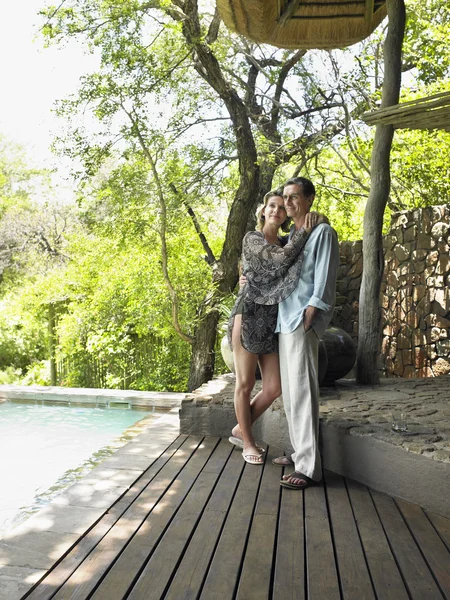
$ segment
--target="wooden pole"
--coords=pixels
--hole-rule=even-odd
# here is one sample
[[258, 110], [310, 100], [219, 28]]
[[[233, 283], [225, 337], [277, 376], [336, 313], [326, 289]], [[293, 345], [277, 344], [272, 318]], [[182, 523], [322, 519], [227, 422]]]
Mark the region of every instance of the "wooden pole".
[[48, 331], [49, 335], [48, 340], [48, 346], [50, 366], [50, 378], [52, 387], [57, 385], [57, 373], [55, 353], [56, 325], [56, 321], [55, 306], [53, 303], [49, 303], [48, 308]]
[[[363, 252], [363, 273], [360, 293], [358, 346], [357, 350], [356, 379], [358, 383], [370, 385], [379, 383], [379, 358], [381, 342], [381, 316], [380, 293], [384, 264], [384, 258], [382, 242], [382, 233], [383, 217], [390, 190], [390, 154], [394, 130], [392, 125], [378, 124], [376, 128], [371, 163], [371, 186], [364, 217]], [[389, 23], [384, 46], [384, 76], [381, 109], [398, 104], [401, 84], [401, 57], [406, 17], [404, 0], [387, 0], [387, 7]]]

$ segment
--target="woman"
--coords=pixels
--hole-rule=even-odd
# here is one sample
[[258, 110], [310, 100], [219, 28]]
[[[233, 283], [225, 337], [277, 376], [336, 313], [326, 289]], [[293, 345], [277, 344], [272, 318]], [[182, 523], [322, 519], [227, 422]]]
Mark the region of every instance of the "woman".
[[[301, 253], [312, 227], [320, 222], [326, 221], [326, 217], [310, 212], [304, 227], [293, 234], [289, 242], [278, 236], [280, 228], [287, 230], [288, 223], [281, 190], [266, 193], [263, 204], [257, 211], [257, 230], [246, 234], [243, 241], [243, 274], [247, 281], [240, 290], [229, 320], [228, 337], [233, 350], [236, 380], [234, 402], [238, 424], [232, 430], [231, 442], [243, 448], [243, 458], [249, 464], [263, 464], [262, 450], [256, 446], [251, 427], [253, 422], [264, 412], [281, 393], [277, 338], [275, 331], [279, 302], [289, 296], [297, 283], [302, 264]], [[261, 368], [262, 388], [250, 403], [250, 396], [254, 386], [257, 362]]]

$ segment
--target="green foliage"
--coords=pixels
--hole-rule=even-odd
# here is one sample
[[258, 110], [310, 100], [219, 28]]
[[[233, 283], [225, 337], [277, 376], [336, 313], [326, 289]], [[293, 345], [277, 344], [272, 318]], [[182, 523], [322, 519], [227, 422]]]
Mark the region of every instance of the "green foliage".
[[3, 136], [0, 135], [0, 219], [4, 216], [5, 212], [13, 207], [20, 209], [29, 206], [29, 196], [33, 188], [32, 184], [42, 172], [30, 168], [26, 163], [24, 152], [19, 146], [9, 141]]
[[[194, 43], [185, 36], [187, 27], [196, 25], [183, 12], [196, 4], [164, 1], [149, 4], [134, 0], [68, 0], [61, 5], [46, 7], [44, 33], [50, 41], [76, 37], [100, 57], [100, 69], [82, 79], [78, 95], [59, 103], [59, 113], [69, 124], [68, 135], [56, 143], [60, 151], [75, 159], [81, 184], [79, 192], [82, 228], [71, 233], [65, 254], [70, 260], [34, 275], [36, 307], [58, 302], [58, 356], [65, 383], [86, 386], [96, 379], [107, 386], [185, 390], [190, 346], [176, 335], [172, 309], [177, 304], [179, 327], [186, 337], [195, 335], [201, 299], [215, 294], [211, 270], [202, 257], [205, 251], [186, 211], [192, 210], [216, 257], [220, 257], [230, 211], [245, 200], [235, 195], [247, 175], [241, 166], [245, 151], [229, 118], [239, 106], [246, 106], [261, 176], [261, 194], [293, 174], [307, 175], [318, 185], [315, 209], [328, 214], [341, 239], [361, 238], [364, 207], [370, 189], [370, 162], [373, 132], [360, 121], [361, 114], [379, 105], [383, 72], [382, 56], [383, 26], [362, 44], [343, 51], [309, 52], [283, 76], [284, 70], [296, 52], [254, 44], [221, 29], [216, 39], [208, 43], [212, 7], [203, 7]], [[438, 132], [397, 131], [392, 152], [392, 192], [385, 218], [386, 228], [391, 211], [449, 201], [448, 133]], [[410, 0], [404, 60], [409, 80], [403, 99], [419, 86], [422, 94], [433, 92], [437, 78], [445, 88], [449, 77], [448, 36], [449, 9], [440, 3]], [[213, 65], [208, 81], [196, 42], [200, 40]], [[88, 131], [82, 123], [85, 114], [92, 116], [96, 126]], [[216, 294], [214, 301], [226, 311], [227, 301]]]
[[46, 332], [42, 325], [42, 315], [30, 302], [29, 289], [21, 287], [19, 293], [10, 291], [0, 302], [0, 369], [5, 369], [9, 367], [24, 374], [30, 365], [46, 356]]
[[40, 360], [32, 363], [27, 369], [26, 375], [19, 381], [20, 385], [32, 385], [47, 386], [51, 385], [50, 366], [50, 362], [47, 360]]
[[21, 382], [21, 378], [22, 374], [20, 369], [16, 369], [11, 366], [7, 366], [4, 370], [0, 370], [0, 385], [19, 385]]
[[419, 82], [428, 85], [433, 83], [437, 80], [449, 78], [450, 74], [450, 56], [448, 50], [448, 43], [450, 35], [450, 4], [437, 0], [429, 0], [425, 3], [420, 0], [410, 0], [407, 4], [407, 29], [403, 48], [404, 62], [408, 68], [415, 69]]
[[401, 210], [450, 203], [450, 134], [441, 130], [425, 131], [419, 130], [397, 132], [394, 141], [391, 157], [392, 170], [396, 177], [396, 184], [394, 191], [397, 201], [397, 207]]

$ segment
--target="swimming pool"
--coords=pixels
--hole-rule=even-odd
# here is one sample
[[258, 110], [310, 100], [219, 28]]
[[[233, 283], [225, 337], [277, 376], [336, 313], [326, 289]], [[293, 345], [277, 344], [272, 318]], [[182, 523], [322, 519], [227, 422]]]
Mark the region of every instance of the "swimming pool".
[[0, 537], [31, 515], [76, 481], [139, 432], [148, 421], [161, 416], [167, 410], [159, 408], [136, 409], [72, 406], [46, 402], [29, 402], [7, 401], [0, 404]]

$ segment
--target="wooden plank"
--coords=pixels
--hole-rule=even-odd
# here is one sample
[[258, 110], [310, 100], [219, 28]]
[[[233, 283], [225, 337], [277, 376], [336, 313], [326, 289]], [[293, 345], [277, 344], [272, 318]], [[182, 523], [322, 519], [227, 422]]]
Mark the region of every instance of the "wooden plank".
[[[148, 484], [169, 460], [186, 439], [187, 435], [180, 435], [175, 440], [155, 461], [130, 488], [100, 519], [77, 543], [58, 564], [45, 575], [27, 597], [30, 600], [49, 600], [85, 559], [139, 495]], [[159, 444], [155, 444], [151, 450], [155, 450]], [[165, 449], [163, 444], [161, 450]]]
[[[291, 490], [282, 490], [274, 571], [273, 592], [273, 600], [279, 599], [304, 600], [305, 596], [305, 551], [304, 510], [303, 493], [297, 492], [289, 493]], [[280, 480], [283, 472], [280, 468], [279, 473]]]
[[180, 564], [176, 572], [164, 600], [193, 600], [198, 597], [226, 517], [241, 474], [245, 464], [239, 452], [234, 451], [231, 456], [210, 499]]
[[237, 593], [236, 600], [257, 600], [270, 597], [271, 576], [279, 506], [281, 493], [280, 480], [281, 473], [280, 468], [272, 464], [272, 459], [280, 455], [280, 451], [276, 450], [267, 456], [258, 497], [247, 546]]
[[[324, 488], [322, 484], [307, 488], [304, 492], [306, 545], [307, 579], [308, 600], [332, 600], [341, 598], [336, 568], [327, 507]], [[301, 493], [296, 490], [291, 493]]]
[[450, 519], [434, 513], [426, 511], [427, 516], [435, 528], [437, 532], [449, 551], [450, 551]]
[[[215, 600], [219, 598], [227, 599], [233, 597], [237, 583], [241, 563], [254, 508], [257, 493], [263, 470], [260, 466], [246, 464], [218, 543], [203, 587], [199, 598], [206, 600]], [[234, 450], [241, 455], [241, 450]]]
[[377, 597], [383, 600], [408, 600], [409, 596], [406, 589], [385, 535], [384, 531], [370, 495], [366, 487], [350, 479], [346, 479], [348, 490], [360, 537]]
[[398, 499], [394, 499], [401, 512], [405, 520], [438, 584], [441, 591], [445, 598], [450, 598], [450, 553], [423, 511], [420, 506]]
[[358, 531], [344, 480], [342, 476], [327, 471], [325, 472], [326, 492], [328, 502], [332, 535], [334, 540], [337, 566], [343, 597], [347, 600], [364, 600], [374, 599], [375, 595], [366, 562]]
[[415, 541], [407, 527], [393, 499], [387, 495], [372, 491], [371, 494], [391, 547], [410, 595], [412, 599], [422, 600], [426, 598], [437, 599], [443, 597]]
[[[185, 548], [197, 524], [214, 487], [233, 449], [227, 440], [222, 440], [193, 486], [165, 533], [127, 598], [131, 600], [138, 600], [142, 598], [149, 600], [158, 600], [162, 597], [181, 558]], [[206, 468], [209, 462], [214, 463], [214, 470]], [[102, 597], [111, 598], [105, 591]], [[112, 594], [115, 589], [114, 584], [110, 589]]]
[[[133, 536], [128, 543], [103, 579], [101, 584], [90, 598], [97, 600], [108, 600], [125, 597], [141, 573], [143, 568], [156, 548], [170, 523], [190, 491], [218, 442], [218, 438], [206, 437], [200, 444], [193, 455], [164, 494], [158, 501], [154, 508]], [[127, 536], [126, 530], [120, 535]]]
[[92, 592], [111, 564], [117, 557], [151, 512], [172, 482], [183, 468], [200, 443], [202, 438], [190, 436], [175, 453], [165, 466], [151, 482], [124, 514], [79, 567], [64, 584], [55, 596], [55, 600], [65, 600], [69, 598], [85, 599]]

